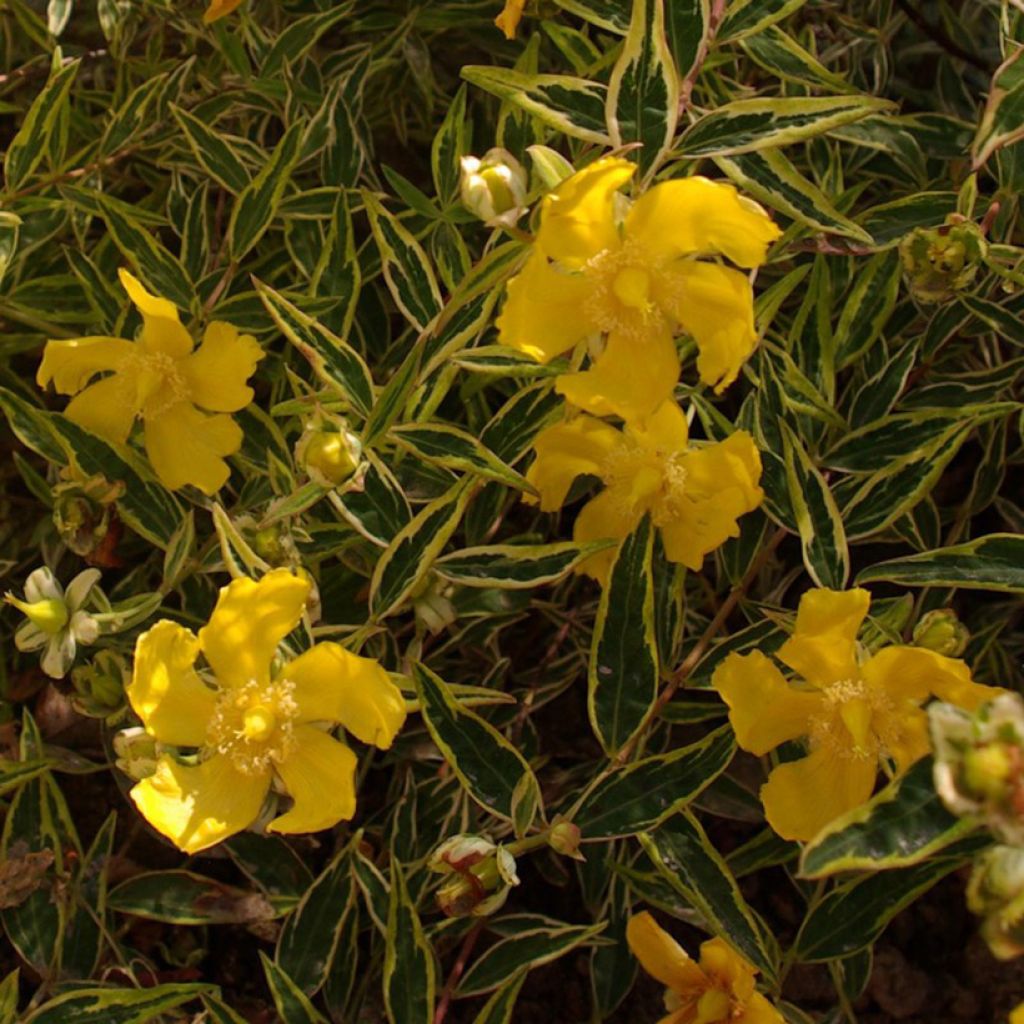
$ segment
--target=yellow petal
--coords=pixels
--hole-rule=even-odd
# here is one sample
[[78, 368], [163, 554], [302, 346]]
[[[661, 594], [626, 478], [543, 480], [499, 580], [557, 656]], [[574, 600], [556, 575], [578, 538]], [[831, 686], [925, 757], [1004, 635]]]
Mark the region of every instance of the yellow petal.
[[592, 283], [582, 275], [562, 272], [554, 268], [539, 249], [535, 249], [520, 273], [509, 281], [505, 303], [497, 321], [500, 343], [524, 352], [541, 363], [545, 363], [570, 349], [593, 330], [586, 317], [586, 302], [592, 290]]
[[794, 633], [777, 652], [777, 657], [815, 686], [824, 687], [836, 682], [858, 678], [860, 672], [856, 658], [856, 636], [870, 606], [870, 592], [861, 588], [841, 591], [819, 588], [804, 593], [799, 604]]
[[651, 914], [646, 911], [632, 916], [627, 923], [626, 934], [629, 947], [647, 973], [667, 987], [677, 992], [703, 989], [709, 982], [701, 969], [671, 935], [659, 926]]
[[705, 556], [718, 548], [729, 538], [739, 536], [738, 518], [758, 507], [764, 498], [759, 483], [761, 466], [759, 453], [750, 435], [743, 431], [738, 431], [724, 441], [690, 451], [680, 460], [684, 476], [680, 484], [683, 498], [671, 494], [654, 508], [658, 514], [667, 557], [698, 572]]
[[356, 756], [348, 747], [313, 726], [305, 725], [294, 728], [295, 748], [289, 757], [277, 765], [277, 771], [295, 804], [289, 811], [270, 822], [268, 831], [286, 833], [299, 833], [320, 831], [352, 817], [356, 808], [355, 780]]
[[841, 757], [821, 747], [804, 758], [780, 765], [773, 770], [760, 793], [768, 823], [783, 839], [809, 841], [826, 825], [839, 816], [866, 802], [873, 792], [878, 767], [874, 759]]
[[653, 187], [633, 205], [626, 222], [626, 237], [640, 242], [653, 258], [665, 259], [691, 253], [722, 253], [739, 266], [754, 267], [764, 263], [767, 246], [782, 233], [757, 204], [739, 195], [732, 185], [697, 176], [660, 183]]
[[583, 415], [547, 428], [540, 432], [534, 440], [535, 459], [527, 473], [527, 479], [539, 492], [541, 510], [553, 511], [561, 507], [576, 476], [588, 474], [600, 476], [607, 456], [623, 444], [622, 434], [611, 426], [590, 416]]
[[126, 690], [131, 705], [148, 733], [164, 743], [185, 746], [200, 746], [205, 742], [207, 725], [213, 713], [216, 700], [214, 692], [203, 683], [193, 667], [199, 652], [199, 640], [192, 632], [169, 620], [161, 620], [137, 639], [132, 680]]
[[192, 339], [180, 322], [177, 309], [170, 301], [152, 294], [125, 268], [119, 270], [119, 280], [143, 318], [143, 327], [139, 339], [148, 351], [165, 354], [179, 360], [189, 353], [193, 346]]
[[191, 483], [208, 495], [214, 494], [228, 479], [231, 470], [222, 457], [238, 451], [243, 439], [241, 430], [227, 414], [204, 414], [189, 402], [179, 402], [156, 416], [145, 418], [145, 447], [154, 471], [167, 488], [176, 489]]
[[1024, 1003], [1021, 1003], [1011, 1012], [1008, 1020], [1008, 1024], [1024, 1024]]
[[862, 666], [863, 679], [872, 686], [882, 690], [894, 699], [904, 699], [921, 703], [931, 696], [973, 711], [982, 704], [997, 697], [1001, 691], [997, 688], [974, 683], [969, 666], [960, 659], [949, 658], [924, 648], [895, 645], [880, 650]]
[[780, 1012], [768, 1000], [765, 996], [758, 992], [754, 992], [747, 1001], [743, 1009], [739, 1015], [733, 1018], [732, 1024], [785, 1024], [785, 1019]]
[[323, 642], [316, 645], [285, 666], [281, 676], [295, 683], [294, 698], [298, 706], [297, 723], [318, 721], [339, 722], [350, 732], [363, 742], [387, 749], [403, 725], [406, 716], [405, 703], [401, 692], [376, 659], [359, 656], [332, 642]]
[[800, 691], [790, 686], [772, 661], [758, 650], [745, 655], [731, 653], [716, 669], [712, 678], [712, 685], [730, 708], [729, 718], [739, 745], [745, 750], [758, 755], [763, 755], [783, 743], [808, 734], [810, 720], [821, 708], [824, 698], [819, 694]]
[[700, 946], [700, 965], [705, 974], [716, 980], [741, 1003], [745, 1003], [753, 993], [755, 986], [754, 977], [757, 972], [756, 968], [751, 964], [723, 939], [717, 937], [706, 941]]
[[573, 267], [578, 267], [603, 250], [615, 248], [621, 243], [614, 215], [615, 193], [635, 174], [635, 165], [629, 161], [612, 156], [598, 160], [564, 181], [543, 200], [541, 222], [537, 238], [538, 245], [547, 256]]
[[133, 343], [124, 339], [103, 337], [88, 337], [64, 341], [47, 341], [36, 378], [37, 384], [44, 389], [52, 380], [58, 393], [70, 395], [78, 392], [98, 373], [123, 370], [134, 352]]
[[698, 348], [697, 368], [702, 382], [720, 393], [736, 379], [742, 367], [757, 346], [757, 336], [754, 320], [753, 291], [749, 278], [734, 269], [700, 261], [683, 261], [665, 271], [655, 297], [659, 306], [674, 318], [695, 341]]
[[[620, 540], [628, 536], [642, 516], [642, 510], [635, 514], [625, 507], [617, 494], [606, 490], [586, 504], [577, 516], [573, 533], [574, 539], [581, 544], [593, 540], [610, 539]], [[617, 550], [612, 547], [591, 556], [580, 563], [576, 571], [588, 574], [603, 583], [606, 579]]]
[[664, 402], [672, 397], [680, 373], [680, 363], [674, 342], [668, 332], [660, 330], [643, 339], [631, 340], [614, 334], [609, 337], [605, 350], [587, 371], [558, 376], [555, 389], [574, 405], [596, 415], [616, 415], [626, 419], [641, 419], [650, 415]]
[[913, 764], [932, 750], [926, 711], [911, 705], [906, 705], [889, 715], [879, 730], [885, 738], [885, 751], [895, 762], [898, 773], [903, 773]]
[[228, 323], [216, 321], [207, 326], [201, 346], [181, 363], [181, 369], [186, 381], [192, 401], [205, 409], [216, 412], [233, 412], [242, 409], [253, 400], [253, 390], [246, 383], [265, 353], [254, 337], [244, 334]]
[[122, 444], [126, 441], [137, 414], [134, 404], [128, 397], [133, 392], [121, 375], [114, 375], [90, 385], [73, 398], [64, 411], [65, 416], [88, 431], [115, 444]]
[[666, 401], [661, 404], [646, 418], [629, 422], [625, 426], [625, 433], [643, 449], [666, 454], [681, 454], [687, 450], [689, 433], [687, 419], [681, 407], [674, 401]]
[[515, 39], [518, 25], [522, 17], [525, 5], [525, 0], [506, 0], [504, 8], [501, 13], [495, 18], [494, 23], [504, 34], [507, 40], [511, 41]]
[[228, 756], [219, 754], [195, 767], [183, 765], [165, 756], [158, 763], [156, 772], [133, 787], [130, 794], [140, 812], [154, 828], [169, 839], [183, 852], [193, 854], [216, 844], [248, 827], [258, 816], [270, 785], [271, 775], [269, 771], [259, 774], [243, 774], [236, 769]]
[[243, 0], [211, 0], [208, 8], [204, 14], [203, 19], [204, 23], [209, 24], [230, 13], [240, 6]]
[[264, 684], [270, 679], [270, 665], [279, 644], [299, 624], [310, 589], [310, 582], [285, 568], [271, 570], [258, 581], [248, 578], [236, 579], [222, 589], [208, 624], [199, 631], [198, 637], [201, 648], [219, 683], [226, 686], [241, 686], [254, 679]]

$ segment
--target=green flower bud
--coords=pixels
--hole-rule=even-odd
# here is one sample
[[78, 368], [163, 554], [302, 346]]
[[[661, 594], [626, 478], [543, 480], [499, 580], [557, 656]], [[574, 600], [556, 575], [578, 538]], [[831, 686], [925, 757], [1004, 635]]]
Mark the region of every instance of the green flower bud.
[[937, 609], [929, 612], [920, 619], [913, 632], [913, 639], [915, 644], [947, 657], [959, 657], [964, 651], [970, 638], [970, 634], [952, 609]]
[[551, 828], [548, 838], [549, 845], [558, 853], [581, 861], [585, 859], [579, 851], [581, 836], [580, 829], [572, 823], [563, 821], [557, 823]]
[[449, 876], [438, 889], [436, 896], [439, 908], [448, 916], [486, 916], [498, 910], [504, 903], [511, 888], [519, 883], [515, 861], [509, 851], [482, 836], [472, 835], [459, 835], [442, 843], [428, 859], [427, 865], [429, 869]]
[[296, 447], [296, 459], [309, 475], [311, 480], [327, 488], [336, 487], [352, 477], [359, 467], [361, 456], [361, 446], [357, 437], [339, 424], [318, 423], [308, 425]]
[[466, 156], [461, 159], [460, 193], [463, 205], [488, 225], [513, 224], [524, 213], [527, 188], [527, 176], [525, 170], [513, 156], [504, 149], [492, 148], [481, 158]]
[[115, 761], [116, 767], [134, 780], [139, 781], [152, 775], [156, 770], [159, 754], [158, 742], [146, 733], [142, 727], [121, 730], [113, 739], [113, 746], [116, 757]]
[[102, 650], [95, 655], [91, 662], [73, 669], [71, 673], [71, 680], [76, 692], [73, 702], [77, 711], [90, 717], [109, 718], [125, 707], [125, 687], [128, 676], [127, 666], [123, 658], [112, 650]]
[[1024, 954], [1024, 849], [1006, 846], [996, 846], [980, 855], [975, 865], [967, 890], [967, 901], [969, 909], [983, 917], [981, 933], [993, 954], [999, 959], [1010, 959]]
[[900, 256], [909, 289], [920, 300], [926, 302], [945, 302], [972, 283], [988, 252], [987, 243], [980, 229], [973, 223], [960, 218], [939, 227], [914, 229], [901, 240], [899, 247]]

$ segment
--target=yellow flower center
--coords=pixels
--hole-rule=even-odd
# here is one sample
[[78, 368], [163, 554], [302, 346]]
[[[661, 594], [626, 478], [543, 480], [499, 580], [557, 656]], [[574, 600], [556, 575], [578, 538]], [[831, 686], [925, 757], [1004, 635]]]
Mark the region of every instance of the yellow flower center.
[[688, 499], [686, 492], [687, 473], [683, 461], [685, 453], [672, 453], [641, 448], [635, 444], [625, 446], [608, 454], [602, 469], [602, 479], [621, 504], [623, 512], [628, 515], [651, 511], [654, 524], [661, 527], [678, 520]]
[[703, 993], [697, 1003], [697, 1015], [693, 1020], [693, 1024], [716, 1024], [727, 1019], [731, 1014], [732, 1002], [728, 994], [720, 989], [712, 988]]
[[158, 416], [172, 406], [190, 397], [185, 379], [176, 360], [166, 353], [145, 351], [140, 348], [134, 355], [125, 377], [127, 394], [125, 398], [146, 417]]
[[229, 756], [238, 770], [246, 774], [261, 774], [273, 763], [279, 763], [288, 757], [294, 745], [293, 724], [298, 708], [294, 696], [294, 683], [286, 680], [265, 685], [252, 680], [243, 686], [222, 691], [207, 728], [207, 744], [215, 751]]
[[814, 748], [824, 747], [839, 757], [850, 760], [875, 760], [887, 751], [887, 739], [894, 739], [888, 724], [894, 712], [894, 704], [885, 693], [867, 686], [863, 680], [839, 680], [823, 690], [825, 701], [822, 711], [810, 721], [810, 737]]
[[621, 247], [602, 251], [590, 259], [583, 268], [583, 272], [593, 285], [586, 307], [587, 318], [601, 331], [636, 339], [655, 330], [667, 328], [667, 318], [651, 297], [659, 287], [665, 287], [661, 271], [637, 245], [627, 240]]

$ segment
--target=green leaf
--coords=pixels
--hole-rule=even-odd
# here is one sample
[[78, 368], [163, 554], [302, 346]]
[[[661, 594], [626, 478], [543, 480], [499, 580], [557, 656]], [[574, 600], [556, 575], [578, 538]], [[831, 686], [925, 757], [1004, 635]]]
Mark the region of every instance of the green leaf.
[[772, 26], [753, 34], [745, 35], [741, 44], [744, 51], [761, 67], [784, 80], [792, 81], [815, 88], [825, 88], [840, 92], [850, 92], [854, 89], [846, 80], [830, 71], [783, 29]]
[[[299, 903], [286, 920], [278, 938], [274, 959], [307, 995], [312, 996], [324, 984], [338, 950], [338, 944], [353, 901], [354, 891], [349, 847], [345, 847], [335, 856], [303, 895]], [[340, 955], [349, 956], [347, 949]]]
[[510, 1024], [518, 995], [528, 973], [528, 969], [523, 969], [506, 980], [496, 989], [474, 1019], [473, 1024]]
[[364, 473], [341, 489], [331, 492], [330, 499], [345, 520], [365, 538], [385, 548], [411, 520], [412, 514], [404, 493], [389, 469], [372, 451], [364, 451], [367, 467]]
[[645, 516], [639, 525], [620, 545], [602, 592], [593, 634], [588, 673], [588, 713], [592, 729], [607, 754], [612, 757], [637, 734], [658, 695], [659, 661], [654, 626], [654, 594], [652, 560], [654, 528], [649, 516]]
[[213, 991], [215, 986], [207, 984], [167, 984], [139, 989], [96, 987], [77, 988], [44, 1003], [23, 1020], [21, 1024], [150, 1024], [167, 1011]]
[[455, 484], [450, 490], [421, 509], [413, 519], [402, 528], [376, 563], [370, 586], [370, 609], [375, 618], [382, 619], [397, 611], [430, 569], [433, 563], [459, 524], [472, 491], [468, 480], [463, 479]]
[[892, 107], [891, 101], [858, 95], [798, 98], [744, 99], [725, 104], [696, 121], [684, 134], [679, 145], [680, 155], [687, 158], [740, 154], [767, 148], [787, 145], [826, 133], [837, 127]]
[[605, 923], [590, 926], [563, 925], [534, 928], [503, 939], [490, 948], [473, 963], [463, 976], [456, 990], [457, 996], [464, 997], [480, 995], [493, 991], [517, 973], [550, 962], [591, 941], [604, 929]]
[[610, 542], [599, 541], [581, 545], [565, 542], [538, 545], [508, 544], [468, 548], [445, 555], [435, 563], [434, 570], [444, 578], [464, 586], [509, 589], [526, 589], [555, 582], [563, 577], [596, 552], [607, 549]]
[[457, 353], [451, 357], [452, 361], [467, 371], [513, 377], [551, 377], [567, 371], [569, 365], [565, 360], [557, 359], [545, 364], [539, 363], [517, 350], [498, 344], [478, 347]]
[[228, 839], [221, 848], [226, 851], [240, 871], [269, 896], [274, 898], [275, 905], [284, 906], [296, 904], [314, 880], [302, 857], [282, 836], [249, 832], [241, 832]]
[[1024, 52], [1018, 48], [997, 68], [993, 76], [975, 139], [972, 146], [973, 166], [975, 170], [981, 168], [996, 151], [1024, 139]]
[[718, 41], [735, 41], [758, 33], [770, 25], [785, 18], [803, 6], [806, 0], [734, 0], [729, 6], [716, 34]]
[[642, 845], [658, 871], [671, 886], [700, 912], [709, 926], [759, 969], [770, 984], [777, 976], [777, 952], [768, 930], [745, 901], [729, 868], [696, 819], [686, 811], [663, 822], [656, 831], [639, 835]]
[[666, 27], [669, 44], [679, 80], [684, 81], [694, 75], [706, 52], [711, 26], [711, 0], [670, 0], [666, 6]]
[[16, 967], [0, 981], [0, 1024], [16, 1024], [17, 1003], [18, 999], [20, 969]]
[[364, 190], [363, 197], [366, 211], [381, 260], [383, 274], [389, 290], [400, 311], [411, 324], [421, 331], [442, 311], [441, 295], [430, 260], [420, 244], [400, 221], [385, 208], [373, 193]]
[[202, 1002], [207, 1012], [210, 1024], [247, 1024], [247, 1021], [229, 1006], [216, 997], [209, 995], [202, 995]]
[[389, 436], [400, 445], [428, 462], [488, 479], [535, 494], [533, 487], [518, 473], [505, 464], [479, 440], [461, 428], [442, 423], [413, 423], [392, 427]]
[[948, 847], [945, 853], [909, 867], [873, 873], [865, 878], [855, 879], [829, 893], [806, 917], [794, 945], [794, 954], [802, 961], [820, 962], [851, 955], [865, 948], [875, 941], [893, 917], [944, 877], [964, 864], [969, 855], [955, 853], [956, 847]]
[[946, 586], [1016, 593], [1024, 593], [1024, 536], [1017, 534], [990, 534], [966, 543], [880, 563], [863, 570], [857, 577], [856, 583], [889, 582], [902, 586]]
[[146, 919], [182, 925], [242, 923], [270, 920], [278, 916], [273, 906], [262, 894], [223, 883], [189, 871], [172, 870], [147, 872], [136, 876], [120, 884], [109, 893], [106, 903], [110, 909]]
[[229, 248], [233, 261], [240, 261], [262, 237], [274, 219], [281, 199], [299, 155], [305, 124], [293, 123], [278, 143], [274, 151], [258, 174], [238, 195], [233, 205], [228, 228]]
[[845, 299], [834, 339], [836, 367], [842, 369], [854, 363], [876, 342], [894, 310], [899, 292], [901, 273], [900, 261], [896, 252], [884, 252], [876, 255], [865, 264]]
[[374, 404], [374, 385], [371, 373], [359, 353], [346, 342], [261, 281], [255, 281], [256, 291], [274, 322], [288, 341], [306, 358], [318, 379], [341, 395], [361, 416], [368, 416]]
[[308, 998], [283, 969], [276, 964], [260, 949], [259, 955], [278, 1016], [280, 1024], [328, 1024], [327, 1019], [317, 1011]]
[[8, 143], [4, 158], [4, 169], [6, 189], [8, 193], [17, 191], [26, 181], [46, 154], [50, 151], [52, 139], [66, 106], [66, 101], [80, 66], [80, 60], [74, 60], [55, 68], [46, 84], [33, 101], [18, 131]]
[[946, 809], [935, 789], [932, 757], [925, 757], [918, 761], [904, 776], [893, 781], [866, 803], [829, 824], [810, 844], [804, 846], [800, 861], [800, 876], [807, 878], [823, 878], [843, 871], [885, 870], [917, 864], [963, 838], [977, 827], [970, 819], [956, 817]]
[[436, 978], [436, 968], [433, 951], [425, 936], [414, 904], [411, 899], [401, 865], [393, 858], [391, 864], [391, 884], [383, 972], [383, 982], [385, 1003], [389, 1024], [432, 1024], [434, 1013]]
[[96, 210], [106, 223], [111, 238], [131, 267], [150, 290], [169, 300], [180, 309], [193, 311], [196, 305], [196, 296], [191, 282], [181, 263], [140, 222], [133, 214], [126, 213], [120, 204], [95, 193]]
[[468, 153], [466, 113], [467, 103], [467, 90], [465, 85], [461, 85], [455, 97], [448, 107], [443, 121], [434, 138], [431, 148], [431, 170], [436, 193], [445, 203], [451, 203], [457, 198], [460, 181], [460, 159]]
[[270, 82], [281, 70], [287, 64], [295, 63], [314, 46], [324, 33], [339, 21], [352, 13], [355, 4], [351, 2], [336, 4], [327, 10], [295, 19], [283, 31], [279, 33], [263, 59], [261, 67], [261, 78]]
[[736, 749], [731, 728], [724, 726], [692, 744], [667, 753], [651, 756], [614, 772], [591, 788], [572, 817], [572, 821], [580, 830], [584, 841], [604, 840], [655, 829], [659, 823], [685, 807], [728, 766]]
[[244, 162], [223, 133], [217, 131], [189, 112], [172, 104], [170, 109], [178, 122], [198, 162], [205, 171], [233, 195], [241, 194], [251, 184], [251, 176]]
[[782, 150], [773, 148], [730, 157], [716, 156], [713, 161], [732, 181], [770, 208], [778, 211], [815, 230], [847, 237], [868, 243], [872, 241], [871, 236], [859, 226], [839, 212], [821, 189], [799, 172]]
[[843, 521], [828, 484], [809, 456], [799, 438], [785, 421], [779, 421], [783, 434], [787, 480], [791, 507], [800, 533], [805, 567], [817, 586], [839, 590], [844, 589], [849, 575], [849, 555]]
[[638, 142], [641, 148], [628, 154], [638, 161], [642, 177], [656, 169], [673, 141], [678, 119], [680, 85], [673, 55], [669, 47], [666, 32], [666, 0], [633, 0], [630, 27], [618, 59], [613, 67], [606, 98], [606, 114], [608, 134], [615, 148]]
[[533, 818], [540, 801], [539, 786], [528, 763], [509, 741], [488, 722], [456, 701], [443, 681], [423, 665], [414, 662], [413, 675], [424, 721], [433, 740], [467, 792], [477, 803], [498, 816], [514, 822], [517, 834], [523, 835]]
[[468, 65], [461, 68], [461, 76], [470, 83], [518, 107], [547, 125], [571, 137], [603, 146], [611, 145], [611, 140], [606, 130], [606, 87], [600, 83], [564, 75], [527, 73], [493, 66]]

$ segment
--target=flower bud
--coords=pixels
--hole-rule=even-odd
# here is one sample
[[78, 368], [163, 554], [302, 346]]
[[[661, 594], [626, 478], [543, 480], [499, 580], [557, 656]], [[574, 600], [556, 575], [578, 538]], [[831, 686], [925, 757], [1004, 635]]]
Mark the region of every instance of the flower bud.
[[987, 243], [979, 227], [973, 223], [961, 218], [935, 228], [916, 228], [903, 238], [899, 246], [900, 257], [909, 289], [920, 300], [926, 302], [943, 302], [952, 299], [956, 293], [972, 283], [987, 254]]
[[970, 638], [970, 634], [952, 609], [936, 609], [925, 614], [919, 621], [913, 631], [913, 641], [919, 646], [948, 657], [959, 657], [964, 651]]
[[309, 475], [311, 480], [327, 488], [333, 488], [345, 482], [357, 471], [361, 456], [361, 446], [358, 438], [342, 426], [323, 424], [307, 426], [295, 449], [296, 459]]
[[438, 889], [436, 898], [440, 909], [448, 916], [485, 916], [496, 911], [504, 904], [511, 887], [519, 884], [514, 857], [507, 850], [482, 836], [472, 835], [460, 835], [446, 841], [437, 847], [426, 863], [429, 869], [449, 876]]
[[413, 606], [416, 617], [430, 633], [437, 634], [455, 622], [457, 614], [447, 594], [453, 588], [443, 580], [435, 578], [430, 580], [421, 592], [415, 596]]
[[953, 814], [981, 819], [1002, 841], [1024, 845], [1024, 701], [1016, 694], [1004, 693], [973, 714], [945, 703], [934, 703], [927, 710], [935, 755], [934, 780], [938, 795]]
[[463, 205], [485, 223], [492, 226], [514, 224], [524, 211], [527, 188], [527, 176], [525, 170], [509, 152], [500, 148], [492, 148], [481, 158], [466, 156], [461, 159], [461, 171], [460, 190]]
[[993, 954], [1000, 959], [1010, 959], [1024, 954], [1024, 849], [1007, 846], [997, 846], [983, 852], [977, 860], [967, 888], [967, 902], [969, 909], [983, 917], [981, 933]]
[[156, 770], [159, 753], [157, 741], [146, 733], [142, 727], [122, 730], [114, 736], [113, 746], [116, 757], [115, 762], [117, 768], [134, 780], [139, 781], [152, 775]]
[[581, 835], [580, 828], [569, 822], [563, 821], [557, 823], [551, 828], [548, 838], [549, 845], [559, 854], [581, 861], [585, 859], [579, 851]]
[[72, 699], [75, 710], [89, 717], [109, 718], [117, 715], [125, 706], [125, 688], [128, 672], [126, 662], [113, 650], [102, 650], [95, 655], [91, 662], [73, 669], [70, 678], [77, 694]]

